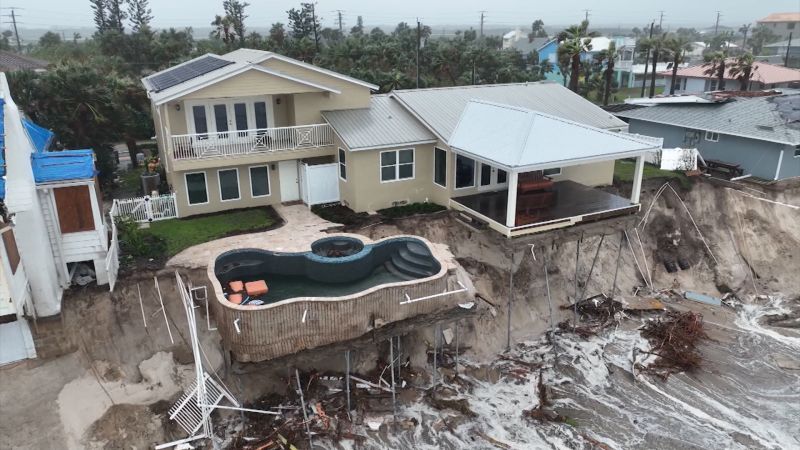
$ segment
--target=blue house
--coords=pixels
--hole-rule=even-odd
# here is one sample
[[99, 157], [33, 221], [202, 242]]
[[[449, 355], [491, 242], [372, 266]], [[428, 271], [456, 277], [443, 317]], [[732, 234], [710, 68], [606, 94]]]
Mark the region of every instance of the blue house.
[[629, 122], [629, 132], [664, 138], [663, 148], [697, 148], [703, 159], [739, 165], [744, 174], [767, 180], [783, 180], [800, 176], [800, 92], [787, 90], [783, 94], [750, 98], [734, 97], [723, 102], [664, 104], [618, 112], [617, 116]]

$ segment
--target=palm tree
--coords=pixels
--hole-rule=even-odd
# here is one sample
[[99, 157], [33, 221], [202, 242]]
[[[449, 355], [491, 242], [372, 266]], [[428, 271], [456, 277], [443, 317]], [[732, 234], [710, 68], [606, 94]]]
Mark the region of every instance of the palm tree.
[[232, 32], [233, 23], [232, 19], [226, 15], [224, 16], [216, 15], [214, 21], [210, 24], [216, 28], [210, 33], [214, 37], [220, 39], [228, 46], [232, 44], [235, 38], [233, 31]]
[[735, 61], [729, 66], [729, 74], [740, 82], [740, 90], [747, 91], [749, 83], [757, 68], [757, 67], [754, 63], [754, 56], [750, 53], [745, 53], [735, 59]]
[[611, 41], [609, 45], [608, 49], [600, 52], [596, 57], [597, 62], [601, 65], [605, 60], [605, 68], [603, 72], [603, 91], [602, 96], [603, 106], [608, 105], [609, 98], [612, 87], [612, 81], [614, 72], [615, 60], [617, 59], [618, 55], [615, 42]]
[[560, 46], [558, 51], [570, 60], [570, 72], [569, 89], [574, 92], [578, 91], [581, 63], [580, 57], [582, 53], [592, 50], [591, 42], [592, 38], [598, 35], [595, 32], [589, 33], [588, 28], [589, 24], [588, 20], [584, 20], [580, 25], [573, 25], [563, 31], [559, 36]]
[[686, 52], [691, 51], [693, 47], [692, 44], [687, 37], [677, 35], [665, 40], [664, 47], [672, 57], [672, 71], [671, 84], [669, 94], [672, 95], [675, 93], [677, 81], [677, 71], [679, 66], [684, 60]]
[[704, 72], [705, 75], [714, 76], [717, 78], [717, 83], [716, 90], [724, 90], [725, 86], [725, 77], [727, 52], [723, 50], [721, 51], [716, 51], [705, 56], [706, 62], [703, 66], [706, 68]]
[[[666, 32], [660, 36], [655, 37], [646, 40], [645, 46], [649, 47], [652, 51], [651, 81], [649, 91], [649, 97], [652, 98], [655, 94], [655, 87], [657, 64], [659, 57], [660, 50], [664, 46], [666, 37]], [[642, 83], [646, 83], [645, 79]]]

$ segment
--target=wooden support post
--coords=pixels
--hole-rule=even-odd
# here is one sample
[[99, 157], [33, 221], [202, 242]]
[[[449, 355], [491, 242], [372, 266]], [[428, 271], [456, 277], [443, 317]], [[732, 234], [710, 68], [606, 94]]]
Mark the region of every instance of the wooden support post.
[[347, 409], [348, 417], [350, 417], [350, 413], [352, 409], [351, 406], [350, 378], [350, 351], [349, 349], [345, 351], [346, 366], [345, 387], [346, 391], [347, 403]]
[[631, 203], [635, 204], [639, 203], [642, 181], [643, 177], [644, 161], [644, 156], [638, 156], [636, 159], [635, 166], [632, 189], [631, 198]]
[[620, 238], [618, 246], [618, 253], [616, 263], [615, 271], [613, 280], [611, 293], [610, 297], [613, 299], [615, 295], [617, 283], [617, 279], [619, 268], [621, 256], [621, 252], [624, 238], [625, 238], [625, 234], [624, 230], [620, 232]]
[[512, 171], [508, 173], [508, 196], [507, 201], [506, 222], [506, 227], [511, 228], [515, 227], [516, 217], [517, 189], [518, 183], [518, 173]]

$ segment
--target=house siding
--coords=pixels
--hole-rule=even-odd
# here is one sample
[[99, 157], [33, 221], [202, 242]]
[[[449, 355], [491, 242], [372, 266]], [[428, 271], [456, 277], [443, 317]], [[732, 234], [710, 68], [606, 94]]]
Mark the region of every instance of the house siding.
[[799, 150], [793, 146], [787, 145], [783, 149], [784, 153], [781, 166], [779, 173], [779, 179], [783, 179], [796, 177], [800, 177], [800, 156], [794, 156], [796, 150]]
[[[705, 141], [703, 132], [696, 144], [691, 144], [684, 141], [686, 128], [634, 119], [630, 119], [629, 129], [631, 133], [660, 137], [664, 139], [663, 148], [685, 147], [696, 147], [704, 159], [714, 159], [741, 165], [745, 173], [764, 179], [773, 180], [775, 177], [781, 150], [786, 147], [781, 144], [729, 135], [720, 134], [718, 142]], [[784, 161], [792, 155], [784, 153]], [[785, 177], [781, 168], [781, 178]], [[789, 165], [787, 172], [793, 168]]]

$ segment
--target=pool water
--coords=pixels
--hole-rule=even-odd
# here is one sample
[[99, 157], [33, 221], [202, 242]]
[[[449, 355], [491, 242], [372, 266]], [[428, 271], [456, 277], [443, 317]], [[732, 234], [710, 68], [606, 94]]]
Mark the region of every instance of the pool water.
[[349, 295], [366, 290], [379, 285], [404, 281], [405, 279], [388, 271], [384, 266], [379, 266], [370, 274], [366, 277], [356, 281], [345, 283], [330, 283], [312, 280], [304, 276], [298, 275], [267, 275], [248, 277], [244, 277], [242, 281], [252, 281], [264, 279], [268, 286], [269, 290], [267, 294], [258, 298], [266, 304], [278, 302], [286, 299], [298, 297], [336, 297]]

